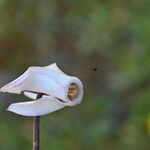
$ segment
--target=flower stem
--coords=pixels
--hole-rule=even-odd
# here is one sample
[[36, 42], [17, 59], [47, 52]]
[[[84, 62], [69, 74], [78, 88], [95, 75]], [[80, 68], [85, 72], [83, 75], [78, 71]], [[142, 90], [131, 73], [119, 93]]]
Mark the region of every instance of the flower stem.
[[[33, 117], [33, 146], [32, 150], [40, 150], [40, 116], [37, 116]], [[43, 96], [43, 94], [42, 93], [38, 93], [36, 99], [37, 100]]]

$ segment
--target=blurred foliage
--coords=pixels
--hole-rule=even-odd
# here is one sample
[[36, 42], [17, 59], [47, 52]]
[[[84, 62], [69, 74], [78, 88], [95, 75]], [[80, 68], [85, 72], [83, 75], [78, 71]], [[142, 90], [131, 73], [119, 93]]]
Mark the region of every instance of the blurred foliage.
[[[73, 108], [66, 108], [55, 113], [43, 117], [41, 123], [41, 149], [46, 150], [50, 149], [55, 150], [90, 150], [92, 149], [97, 150], [101, 149], [106, 150], [148, 150], [150, 147], [150, 84], [150, 49], [149, 51], [150, 44], [149, 40], [150, 34], [150, 21], [149, 17], [150, 11], [149, 7], [150, 5], [150, 0], [128, 0], [124, 1], [118, 0], [81, 0], [42, 0], [26, 0], [22, 1], [18, 0], [11, 1], [7, 0], [0, 0], [0, 82], [1, 86], [10, 81], [26, 70], [28, 66], [33, 65], [43, 66], [55, 62], [66, 72], [78, 76], [84, 82], [85, 92], [85, 96], [82, 104]], [[0, 118], [1, 122], [0, 127], [0, 149], [5, 150], [24, 150], [31, 149], [32, 145], [32, 119], [19, 116], [5, 111], [5, 109], [12, 101], [27, 100], [23, 97], [6, 94], [0, 94], [1, 104]]]

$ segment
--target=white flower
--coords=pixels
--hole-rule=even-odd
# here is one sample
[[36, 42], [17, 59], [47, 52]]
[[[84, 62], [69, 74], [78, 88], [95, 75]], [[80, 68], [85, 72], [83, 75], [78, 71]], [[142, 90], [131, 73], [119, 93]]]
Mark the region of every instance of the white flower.
[[30, 98], [35, 100], [37, 96], [38, 93], [42, 93], [43, 95], [42, 97], [35, 101], [26, 102], [14, 103], [9, 106], [7, 110], [25, 116], [38, 116], [47, 114], [62, 108], [66, 106], [74, 106], [79, 103], [80, 103], [83, 97], [83, 85], [81, 81], [76, 77], [67, 75], [60, 70], [55, 63], [45, 67], [29, 67], [26, 71], [26, 72], [16, 79], [8, 84], [4, 86], [0, 89], [1, 92], [7, 92], [12, 93], [19, 94], [23, 93], [26, 96]]

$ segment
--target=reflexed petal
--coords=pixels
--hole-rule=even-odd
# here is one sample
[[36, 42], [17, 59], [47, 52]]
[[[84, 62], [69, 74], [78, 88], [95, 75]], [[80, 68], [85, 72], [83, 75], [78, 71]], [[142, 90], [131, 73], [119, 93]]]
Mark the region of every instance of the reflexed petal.
[[6, 92], [19, 94], [23, 91], [22, 90], [20, 87], [22, 84], [26, 79], [27, 78], [28, 78], [30, 68], [28, 68], [21, 76], [9, 83], [4, 86], [0, 89], [0, 92]]
[[47, 68], [51, 70], [53, 70], [60, 73], [65, 74], [65, 73], [61, 71], [58, 67], [56, 63], [52, 63], [54, 64], [51, 64], [47, 66], [44, 67]]
[[[37, 96], [37, 93], [35, 93], [26, 91], [22, 93], [27, 97], [31, 99], [36, 100]], [[47, 97], [47, 95], [43, 95], [42, 97]]]
[[36, 100], [37, 96], [37, 94], [36, 93], [28, 92], [23, 92], [24, 95], [29, 98], [32, 99]]
[[38, 116], [45, 115], [45, 114], [53, 112], [62, 108], [66, 106], [61, 102], [55, 98], [53, 97], [48, 96], [46, 97], [47, 96], [43, 97], [35, 101], [25, 102], [18, 103], [14, 103], [9, 106], [7, 110], [15, 113], [18, 114], [25, 116]]
[[42, 69], [44, 68], [36, 67], [30, 67], [25, 73], [18, 78], [1, 88], [1, 92], [6, 92], [19, 94], [24, 91], [31, 91], [35, 92], [48, 94], [51, 93], [51, 95], [55, 95], [53, 94], [56, 90], [60, 91], [63, 91], [63, 89], [54, 79], [49, 77], [47, 74], [47, 72], [45, 73], [41, 72], [46, 70]]

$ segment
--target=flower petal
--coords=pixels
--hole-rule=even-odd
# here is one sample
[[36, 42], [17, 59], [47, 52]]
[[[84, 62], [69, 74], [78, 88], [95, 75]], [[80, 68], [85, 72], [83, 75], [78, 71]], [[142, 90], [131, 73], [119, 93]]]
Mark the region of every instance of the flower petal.
[[[40, 93], [44, 93], [48, 94], [50, 92], [53, 96], [53, 93], [54, 89], [58, 89], [56, 90], [61, 91], [64, 89], [56, 83], [53, 79], [48, 76], [47, 77], [47, 73], [43, 74], [44, 68], [38, 67], [30, 67], [25, 73], [18, 78], [8, 84], [4, 86], [0, 89], [1, 92], [6, 92], [20, 94], [22, 92], [27, 91], [31, 91]], [[40, 70], [41, 69], [43, 70]]]
[[24, 95], [29, 98], [32, 99], [36, 100], [37, 96], [37, 94], [36, 93], [28, 92], [23, 92]]
[[27, 79], [30, 71], [30, 68], [28, 68], [21, 76], [11, 82], [7, 84], [1, 88], [0, 87], [0, 92], [6, 92], [20, 94], [22, 92], [20, 88], [20, 86], [26, 79], [26, 77]]
[[49, 113], [53, 112], [62, 108], [66, 106], [61, 102], [55, 98], [51, 96], [46, 96], [44, 97], [43, 97], [35, 101], [25, 102], [18, 103], [14, 103], [9, 106], [7, 110], [15, 113], [18, 114], [25, 116], [41, 116], [46, 114]]
[[46, 68], [60, 73], [65, 74], [65, 73], [61, 71], [58, 67], [56, 63], [52, 63], [54, 64], [51, 64], [47, 66], [44, 67]]

